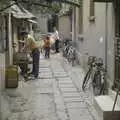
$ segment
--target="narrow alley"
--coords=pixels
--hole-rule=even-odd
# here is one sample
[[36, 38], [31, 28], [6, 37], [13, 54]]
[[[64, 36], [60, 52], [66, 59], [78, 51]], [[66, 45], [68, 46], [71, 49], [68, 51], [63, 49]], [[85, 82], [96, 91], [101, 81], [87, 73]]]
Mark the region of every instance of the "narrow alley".
[[120, 0], [0, 0], [0, 120], [120, 120]]
[[45, 59], [41, 56], [40, 62], [40, 66], [39, 77], [37, 80], [25, 81], [21, 78], [19, 82], [19, 87], [16, 89], [7, 89], [2, 95], [2, 104], [3, 110], [2, 119], [9, 120], [98, 120], [97, 115], [92, 105], [92, 98], [91, 94], [87, 93], [84, 93], [81, 88], [81, 83], [84, 76], [84, 73], [82, 69], [78, 66], [73, 67], [69, 65], [66, 61], [61, 55], [60, 53], [56, 54], [52, 54], [50, 59]]

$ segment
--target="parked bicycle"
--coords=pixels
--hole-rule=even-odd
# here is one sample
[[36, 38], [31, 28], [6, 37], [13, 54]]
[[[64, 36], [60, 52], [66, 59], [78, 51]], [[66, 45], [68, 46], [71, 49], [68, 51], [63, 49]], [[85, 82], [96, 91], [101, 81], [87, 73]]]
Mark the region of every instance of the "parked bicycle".
[[75, 61], [76, 51], [74, 47], [72, 46], [70, 46], [70, 47], [67, 54], [67, 59], [69, 63], [73, 66], [74, 66]]
[[84, 91], [85, 91], [89, 81], [91, 80], [91, 82], [93, 89], [94, 95], [100, 95], [105, 93], [105, 78], [106, 72], [103, 66], [103, 60], [101, 58], [97, 58], [94, 56], [90, 56], [88, 59], [88, 67], [89, 67], [88, 71], [85, 76], [83, 81], [82, 88]]
[[68, 61], [68, 62], [72, 64], [72, 66], [73, 66], [75, 62], [76, 50], [73, 46], [72, 43], [73, 42], [69, 40], [68, 42], [68, 40], [64, 42], [63, 49], [62, 54], [63, 52], [63, 57], [65, 57]]

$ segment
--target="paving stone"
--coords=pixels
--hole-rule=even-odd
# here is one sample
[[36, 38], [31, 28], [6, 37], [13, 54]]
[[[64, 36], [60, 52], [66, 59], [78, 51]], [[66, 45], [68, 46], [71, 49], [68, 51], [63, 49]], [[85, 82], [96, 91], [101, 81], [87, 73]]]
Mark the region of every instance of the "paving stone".
[[87, 109], [87, 104], [86, 106], [85, 102], [73, 102], [71, 103], [66, 103], [68, 109], [71, 109], [69, 108], [74, 109], [79, 109], [77, 108], [82, 109]]
[[52, 77], [52, 73], [50, 72], [43, 72], [39, 73], [39, 76], [45, 76], [43, 77], [48, 76]]
[[45, 87], [47, 88], [42, 87], [44, 88], [39, 88], [38, 92], [41, 94], [52, 94], [53, 92], [54, 91], [50, 88]]
[[60, 87], [61, 91], [66, 92], [77, 92], [77, 89], [75, 88], [61, 88]]
[[78, 102], [82, 102], [85, 101], [80, 98], [64, 98], [64, 101], [67, 103]]
[[64, 114], [66, 113], [62, 111], [58, 111], [57, 113], [59, 120], [67, 120], [68, 118], [66, 114]]
[[69, 115], [71, 120], [81, 120], [79, 119], [84, 120], [94, 120], [90, 114], [87, 109], [68, 109]]
[[49, 87], [47, 88], [52, 87], [52, 80], [48, 79], [39, 79], [39, 81], [30, 81], [29, 84], [31, 84], [31, 85], [36, 87], [37, 88], [42, 88], [45, 87], [43, 88]]
[[80, 97], [81, 96], [80, 93], [76, 92], [64, 92], [63, 95], [65, 97]]
[[66, 77], [57, 78], [58, 81], [72, 81], [71, 78], [69, 78], [68, 76]]
[[73, 88], [76, 87], [72, 84], [59, 84], [59, 87], [62, 88]]
[[42, 72], [51, 72], [51, 69], [49, 68], [39, 68], [39, 72], [41, 73]]
[[59, 74], [54, 74], [54, 77], [61, 78], [68, 77], [68, 74], [64, 73], [65, 74], [61, 73], [63, 74], [57, 73]]
[[59, 81], [59, 84], [73, 84], [71, 80], [67, 81], [61, 80], [63, 81]]
[[38, 77], [38, 79], [48, 79], [53, 78], [53, 77], [51, 73], [47, 74], [49, 73], [40, 73]]

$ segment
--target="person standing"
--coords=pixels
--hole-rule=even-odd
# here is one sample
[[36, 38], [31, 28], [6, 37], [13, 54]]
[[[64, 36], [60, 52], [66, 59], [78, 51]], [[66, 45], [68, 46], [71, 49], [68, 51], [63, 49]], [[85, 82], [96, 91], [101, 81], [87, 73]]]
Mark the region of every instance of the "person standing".
[[37, 78], [39, 73], [39, 64], [40, 54], [39, 49], [34, 38], [32, 37], [34, 36], [29, 35], [27, 32], [23, 32], [22, 34], [26, 43], [25, 46], [24, 50], [25, 49], [26, 50], [30, 50], [33, 61], [33, 64], [32, 73], [31, 73], [34, 78]]
[[51, 38], [47, 37], [46, 38], [44, 41], [44, 46], [45, 54], [45, 58], [50, 58], [50, 39]]
[[55, 52], [58, 53], [59, 51], [59, 38], [60, 40], [58, 32], [55, 26], [54, 28], [54, 33], [55, 45]]

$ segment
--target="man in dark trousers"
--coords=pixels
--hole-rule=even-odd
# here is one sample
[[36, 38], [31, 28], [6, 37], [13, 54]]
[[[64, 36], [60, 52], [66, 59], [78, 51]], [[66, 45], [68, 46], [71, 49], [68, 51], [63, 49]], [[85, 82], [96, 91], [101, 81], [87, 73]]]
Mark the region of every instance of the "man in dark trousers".
[[39, 49], [36, 43], [34, 38], [26, 32], [23, 32], [22, 34], [25, 40], [26, 44], [25, 43], [25, 48], [23, 49], [28, 50], [32, 51], [31, 52], [32, 57], [33, 61], [33, 64], [32, 73], [31, 73], [33, 78], [37, 78], [39, 73], [39, 64], [40, 54]]

